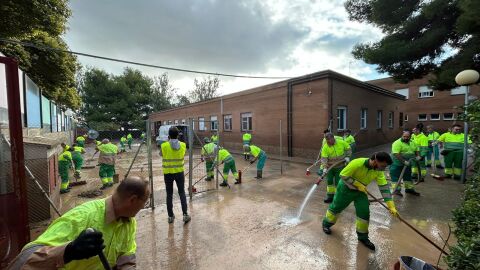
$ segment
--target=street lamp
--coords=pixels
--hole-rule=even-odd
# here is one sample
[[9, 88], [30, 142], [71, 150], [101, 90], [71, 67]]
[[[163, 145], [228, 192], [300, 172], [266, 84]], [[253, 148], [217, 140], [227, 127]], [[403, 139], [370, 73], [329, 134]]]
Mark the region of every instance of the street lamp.
[[[462, 86], [466, 86], [465, 95], [465, 108], [468, 104], [469, 86], [476, 83], [479, 79], [479, 73], [475, 70], [464, 70], [456, 75], [455, 80], [457, 84]], [[462, 173], [462, 177], [461, 175], [462, 182], [466, 182], [467, 155], [468, 156], [467, 152], [468, 144], [468, 123], [465, 119], [464, 126], [464, 147], [463, 152]], [[465, 109], [465, 115], [466, 113], [466, 107]]]

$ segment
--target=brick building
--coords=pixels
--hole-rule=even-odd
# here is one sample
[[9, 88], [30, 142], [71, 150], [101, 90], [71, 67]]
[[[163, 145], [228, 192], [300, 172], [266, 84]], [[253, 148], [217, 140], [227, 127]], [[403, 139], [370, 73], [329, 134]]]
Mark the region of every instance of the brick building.
[[[367, 83], [372, 84], [405, 96], [406, 100], [405, 105], [405, 112], [404, 117], [405, 127], [412, 128], [418, 123], [422, 123], [425, 125], [433, 125], [438, 131], [446, 131], [452, 124], [457, 123], [456, 118], [461, 111], [460, 107], [464, 104], [464, 97], [466, 86], [458, 87], [454, 89], [442, 91], [435, 91], [428, 87], [428, 77], [421, 79], [412, 81], [407, 84], [396, 83], [391, 77], [369, 81]], [[474, 85], [470, 87], [469, 96], [480, 96], [480, 85]], [[459, 124], [463, 124], [461, 121]]]
[[353, 133], [357, 133], [358, 149], [390, 142], [399, 136], [403, 126], [404, 97], [391, 91], [327, 70], [227, 95], [213, 99], [151, 114], [150, 119], [157, 125], [188, 123], [189, 118], [195, 119], [194, 129], [201, 137], [210, 135], [212, 130], [218, 130], [222, 145], [233, 150], [242, 150], [242, 131], [247, 130], [251, 131], [254, 143], [262, 147], [269, 153], [279, 154], [280, 146], [280, 119], [282, 123], [283, 151], [284, 155], [292, 156], [313, 157], [318, 154], [324, 129], [328, 128], [330, 123], [334, 132], [340, 134], [346, 129], [351, 129]]

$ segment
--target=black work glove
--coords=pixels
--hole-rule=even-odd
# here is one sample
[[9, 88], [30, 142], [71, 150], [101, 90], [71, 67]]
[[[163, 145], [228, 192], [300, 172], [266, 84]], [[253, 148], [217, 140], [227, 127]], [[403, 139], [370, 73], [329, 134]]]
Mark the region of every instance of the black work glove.
[[102, 233], [98, 231], [88, 232], [84, 229], [77, 238], [66, 246], [63, 258], [64, 258], [64, 263], [66, 264], [73, 260], [77, 260], [86, 259], [98, 255], [104, 248], [103, 242]]

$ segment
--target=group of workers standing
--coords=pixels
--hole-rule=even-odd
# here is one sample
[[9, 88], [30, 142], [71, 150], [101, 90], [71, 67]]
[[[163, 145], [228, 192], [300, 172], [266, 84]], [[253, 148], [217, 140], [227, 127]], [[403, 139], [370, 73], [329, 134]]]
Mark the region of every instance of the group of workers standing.
[[[61, 186], [60, 193], [62, 194], [70, 192], [70, 170], [74, 169], [73, 176], [77, 179], [81, 179], [81, 170], [84, 162], [85, 146], [85, 141], [89, 138], [87, 134], [77, 137], [74, 144], [70, 146], [64, 143], [61, 144], [62, 150], [58, 158], [58, 163], [59, 173], [61, 180]], [[127, 144], [130, 150], [133, 142], [133, 137], [131, 133], [126, 134], [128, 135], [123, 135], [120, 140], [120, 152], [119, 151], [117, 145], [113, 144], [109, 139], [104, 139], [101, 141], [95, 141], [95, 154], [99, 152], [98, 164], [99, 168], [99, 176], [103, 186], [99, 189], [105, 189], [113, 186], [113, 178], [115, 174], [115, 166], [116, 156], [121, 152], [125, 152], [125, 147]], [[142, 132], [141, 139], [144, 140], [146, 134]]]
[[[336, 136], [326, 130], [319, 158], [321, 164], [319, 172], [322, 178], [327, 177], [327, 194], [325, 202], [330, 204], [322, 222], [323, 231], [327, 234], [331, 234], [339, 214], [353, 202], [355, 206], [356, 216], [356, 229], [358, 240], [369, 249], [375, 250], [375, 246], [369, 239], [368, 233], [370, 212], [367, 187], [372, 181], [376, 182], [384, 201], [393, 217], [398, 217], [398, 212], [395, 206], [392, 195], [399, 193], [397, 182], [403, 179], [406, 193], [418, 196], [412, 181], [413, 176], [421, 180], [426, 174], [426, 168], [434, 166], [439, 169], [444, 169], [445, 176], [459, 179], [462, 173], [463, 139], [462, 127], [454, 124], [450, 131], [440, 135], [429, 126], [424, 134], [422, 125], [417, 125], [412, 131], [408, 130], [403, 131], [402, 136], [392, 144], [391, 154], [384, 152], [377, 152], [368, 158], [353, 158], [355, 146], [355, 139], [348, 130], [343, 137]], [[135, 268], [136, 245], [135, 240], [136, 225], [135, 216], [144, 206], [150, 195], [148, 182], [138, 177], [129, 177], [119, 184], [112, 196], [104, 199], [90, 201], [72, 209], [53, 222], [44, 233], [35, 240], [27, 244], [7, 269], [102, 269], [101, 264], [115, 265], [113, 269], [128, 269]], [[176, 182], [180, 198], [184, 223], [190, 222], [191, 218], [188, 213], [184, 184], [184, 158], [186, 151], [186, 144], [178, 140], [179, 131], [175, 126], [169, 129], [169, 140], [161, 144], [160, 150], [163, 160], [162, 165], [167, 195], [168, 223], [173, 223], [175, 218], [172, 205], [173, 182]], [[234, 159], [228, 151], [218, 145], [218, 135], [214, 134], [211, 138], [206, 138], [201, 154], [207, 165], [207, 182], [213, 179], [213, 170], [217, 164], [224, 164], [224, 183], [227, 183], [228, 173], [232, 172], [235, 178], [238, 178]], [[62, 144], [63, 151], [59, 159], [59, 168], [62, 179], [62, 190], [68, 190], [68, 169], [81, 164], [77, 155], [83, 153], [85, 137], [81, 135], [72, 147]], [[115, 157], [118, 153], [118, 148], [107, 139], [97, 143], [96, 149], [100, 152], [100, 176], [104, 186], [109, 186], [115, 170]], [[267, 157], [264, 151], [251, 143], [251, 135], [243, 134], [244, 158], [249, 161], [251, 154], [254, 158], [251, 163], [257, 161], [257, 178], [261, 178], [263, 165]], [[390, 176], [395, 188], [392, 192], [384, 172], [390, 165]], [[440, 154], [444, 156], [445, 168], [441, 165]]]
[[[351, 136], [350, 131], [345, 132], [344, 137], [335, 136], [327, 130], [325, 132], [319, 159], [321, 163], [318, 173], [322, 179], [327, 177], [327, 193], [324, 202], [330, 204], [323, 220], [323, 230], [327, 235], [332, 233], [331, 227], [336, 223], [338, 216], [350, 203], [354, 202], [356, 214], [356, 230], [359, 241], [371, 250], [375, 250], [375, 245], [369, 240], [368, 231], [370, 213], [367, 187], [372, 181], [376, 181], [384, 201], [392, 216], [397, 217], [398, 213], [391, 195], [404, 196], [401, 192], [402, 186], [399, 181], [403, 181], [405, 193], [420, 197], [420, 193], [416, 191], [412, 179], [418, 179], [418, 183], [423, 181], [427, 173], [427, 168], [444, 169], [444, 177], [459, 180], [461, 176], [464, 144], [464, 135], [461, 131], [462, 127], [457, 124], [453, 125], [449, 131], [440, 135], [429, 125], [424, 132], [423, 125], [419, 124], [411, 130], [404, 130], [401, 137], [392, 143], [391, 154], [384, 152], [377, 152], [369, 158], [358, 158], [351, 160], [355, 143], [355, 139]], [[389, 166], [391, 181], [391, 186], [389, 186], [385, 174], [386, 167]], [[444, 156], [445, 167], [441, 166], [440, 153]], [[440, 147], [444, 148], [440, 152]]]
[[[223, 180], [220, 186], [224, 187], [228, 186], [228, 176], [231, 172], [235, 180], [234, 184], [240, 184], [239, 175], [234, 158], [226, 148], [218, 146], [218, 134], [214, 133], [211, 137], [204, 137], [204, 144], [201, 150], [201, 157], [202, 163], [204, 160], [207, 173], [206, 181], [211, 181], [214, 177], [214, 169], [218, 166], [223, 164], [224, 165], [222, 174]], [[252, 135], [247, 132], [242, 135], [243, 153], [244, 159], [248, 161], [252, 164], [257, 161], [257, 172], [256, 179], [263, 179], [263, 170], [267, 156], [265, 151], [251, 143], [252, 139]], [[252, 155], [254, 159], [250, 159]]]

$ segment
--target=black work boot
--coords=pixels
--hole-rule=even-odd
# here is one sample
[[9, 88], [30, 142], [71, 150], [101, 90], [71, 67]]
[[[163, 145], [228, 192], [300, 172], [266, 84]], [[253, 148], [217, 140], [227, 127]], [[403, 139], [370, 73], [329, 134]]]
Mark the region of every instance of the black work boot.
[[258, 179], [262, 179], [262, 171], [261, 170], [257, 170], [257, 176], [254, 178]]
[[366, 239], [359, 239], [360, 242], [369, 249], [373, 251], [375, 251], [375, 246], [368, 238]]
[[332, 232], [330, 227], [322, 226], [323, 232], [326, 234], [330, 235]]
[[406, 189], [405, 192], [406, 193], [416, 196], [420, 196], [420, 193], [415, 191], [416, 190], [410, 189]]
[[223, 182], [218, 185], [224, 187], [228, 186], [228, 183], [225, 181], [223, 181]]
[[234, 185], [235, 184], [241, 184], [241, 181], [239, 179], [235, 179]]
[[324, 203], [329, 203], [333, 202], [333, 198], [331, 197], [327, 197], [324, 201]]

